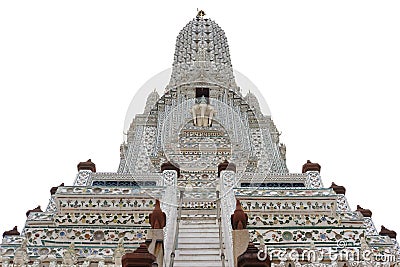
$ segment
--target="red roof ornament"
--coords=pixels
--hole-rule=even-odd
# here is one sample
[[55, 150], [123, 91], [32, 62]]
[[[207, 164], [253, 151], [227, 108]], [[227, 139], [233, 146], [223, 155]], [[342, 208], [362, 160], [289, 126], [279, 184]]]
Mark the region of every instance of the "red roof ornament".
[[162, 229], [165, 227], [166, 223], [166, 214], [162, 211], [160, 207], [160, 203], [158, 199], [157, 199], [152, 213], [149, 216], [149, 220], [152, 229]]
[[236, 200], [236, 208], [234, 212], [235, 213], [231, 215], [231, 221], [232, 229], [235, 230], [242, 230], [247, 228], [248, 219], [248, 215], [243, 211], [241, 204], [239, 200]]
[[228, 171], [232, 171], [236, 172], [236, 165], [234, 163], [230, 163], [225, 159], [223, 162], [218, 165], [218, 177], [220, 177], [220, 175], [221, 171], [228, 170]]
[[59, 186], [60, 187], [64, 186], [64, 183], [60, 184], [60, 185], [56, 187], [52, 187], [50, 190], [51, 195], [54, 195], [56, 192]]
[[180, 177], [180, 170], [179, 166], [175, 165], [177, 164], [172, 164], [172, 163], [168, 161], [164, 163], [161, 166], [161, 172], [165, 171], [166, 170], [173, 170], [177, 171], [177, 176]]
[[357, 210], [355, 210], [361, 212], [361, 214], [365, 217], [372, 217], [372, 211], [368, 209], [364, 209], [359, 205], [357, 205]]
[[[263, 260], [259, 259], [259, 251], [257, 247], [252, 243], [250, 242], [248, 245], [247, 249], [243, 254], [238, 257], [238, 267], [269, 267], [271, 266], [271, 262], [268, 254], [261, 258], [266, 258]], [[268, 252], [264, 252], [262, 253], [266, 253]]]
[[122, 267], [152, 267], [152, 264], [156, 261], [156, 257], [153, 254], [149, 253], [148, 249], [145, 243], [142, 243], [139, 248], [138, 248], [132, 253], [126, 253], [122, 258]]
[[320, 164], [316, 163], [312, 163], [310, 160], [306, 160], [308, 161], [302, 166], [302, 173], [305, 173], [309, 171], [315, 171], [320, 172], [321, 168]]
[[379, 235], [391, 237], [390, 238], [396, 239], [397, 235], [397, 233], [395, 231], [387, 229], [387, 228], [382, 225], [381, 228], [381, 232], [380, 230]]
[[90, 160], [92, 159], [90, 159], [85, 162], [80, 162], [77, 166], [78, 171], [85, 170], [89, 170], [93, 172], [96, 172], [96, 165]]
[[331, 188], [335, 191], [336, 194], [340, 194], [345, 195], [346, 191], [346, 188], [344, 186], [340, 186], [336, 184], [333, 181], [332, 184], [330, 187]]
[[20, 235], [20, 234], [17, 229], [17, 226], [15, 226], [12, 230], [6, 231], [3, 233], [3, 238], [6, 236], [13, 236]]
[[30, 213], [35, 212], [43, 212], [41, 209], [40, 205], [35, 208], [31, 210], [28, 210], [26, 213], [26, 217], [28, 217]]

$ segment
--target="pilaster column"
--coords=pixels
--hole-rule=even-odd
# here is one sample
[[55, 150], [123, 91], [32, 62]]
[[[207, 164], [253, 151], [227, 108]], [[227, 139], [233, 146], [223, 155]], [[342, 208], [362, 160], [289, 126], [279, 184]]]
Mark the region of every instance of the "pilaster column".
[[161, 205], [161, 209], [165, 212], [166, 216], [166, 225], [164, 228], [164, 247], [165, 245], [164, 261], [167, 265], [169, 262], [169, 255], [171, 254], [175, 232], [177, 220], [177, 179], [180, 172], [178, 168], [169, 163], [164, 163], [161, 167], [163, 180], [163, 184], [165, 187], [165, 193]]
[[90, 177], [92, 172], [96, 172], [96, 166], [89, 158], [89, 160], [85, 162], [81, 162], [77, 165], [78, 173], [74, 183], [75, 186], [88, 186], [89, 180]]
[[320, 164], [316, 163], [312, 163], [310, 160], [306, 160], [308, 161], [302, 166], [302, 173], [308, 174], [306, 186], [308, 188], [322, 188], [323, 186], [320, 174], [321, 167]]
[[219, 169], [220, 184], [221, 194], [221, 218], [223, 227], [225, 247], [226, 249], [226, 257], [228, 261], [229, 266], [233, 266], [234, 264], [233, 248], [232, 233], [232, 228], [230, 220], [230, 215], [234, 212], [236, 200], [235, 199], [234, 191], [233, 189], [236, 183], [235, 171], [231, 168], [232, 169], [224, 168], [222, 169], [220, 168], [222, 164], [220, 164]]

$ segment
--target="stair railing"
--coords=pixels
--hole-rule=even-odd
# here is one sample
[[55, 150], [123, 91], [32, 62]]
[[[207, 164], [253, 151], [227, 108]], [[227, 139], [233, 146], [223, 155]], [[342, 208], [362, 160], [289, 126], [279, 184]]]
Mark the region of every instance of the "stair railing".
[[217, 211], [217, 217], [219, 233], [219, 244], [220, 254], [222, 265], [222, 267], [225, 267], [225, 257], [223, 243], [222, 225], [221, 212], [221, 206], [220, 193], [218, 189], [216, 192], [216, 197], [217, 197], [216, 201]]
[[170, 259], [169, 267], [173, 267], [174, 263], [175, 255], [175, 253], [178, 247], [179, 228], [181, 219], [182, 209], [183, 198], [184, 192], [182, 191], [180, 191], [180, 198], [179, 203], [177, 209], [178, 214], [177, 217], [177, 221], [175, 227], [175, 233], [172, 250], [171, 252]]

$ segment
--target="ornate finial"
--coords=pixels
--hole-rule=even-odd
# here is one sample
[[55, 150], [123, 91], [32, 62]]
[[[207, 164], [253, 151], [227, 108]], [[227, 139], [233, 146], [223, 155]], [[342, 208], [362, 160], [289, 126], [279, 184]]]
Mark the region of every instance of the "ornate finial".
[[251, 242], [250, 242], [245, 252], [238, 257], [238, 262], [237, 266], [240, 267], [249, 266], [260, 267], [264, 267], [271, 266], [271, 262], [268, 254], [264, 256], [260, 257], [263, 253], [260, 254], [260, 252], [258, 248]]
[[160, 207], [160, 203], [158, 199], [156, 199], [156, 202], [152, 213], [149, 214], [149, 221], [152, 229], [162, 229], [165, 227], [166, 223], [166, 214], [162, 211]]
[[302, 169], [302, 173], [305, 173], [309, 171], [315, 171], [320, 172], [321, 168], [321, 166], [317, 163], [313, 163], [309, 160], [307, 160], [307, 162], [303, 165]]
[[232, 229], [235, 230], [242, 230], [247, 228], [248, 218], [248, 216], [243, 210], [240, 202], [237, 198], [236, 200], [236, 208], [234, 212], [231, 216], [231, 221]]
[[10, 236], [12, 235], [17, 236], [15, 235], [20, 235], [20, 233], [19, 233], [16, 225], [12, 230], [6, 231], [3, 233], [3, 238], [6, 236]]
[[355, 211], [359, 211], [364, 217], [372, 217], [372, 212], [371, 210], [362, 208], [360, 205], [357, 205], [357, 210]]
[[137, 248], [134, 252], [125, 254], [123, 257], [121, 262], [122, 266], [138, 266], [149, 267], [154, 266], [154, 264], [157, 260], [155, 256], [149, 252], [146, 244], [142, 243], [139, 248]]
[[346, 188], [343, 186], [338, 185], [333, 182], [331, 183], [333, 184], [329, 187], [333, 189], [336, 194], [340, 194], [345, 195], [346, 193]]
[[63, 183], [58, 186], [54, 187], [53, 186], [50, 190], [51, 195], [54, 195], [56, 192], [59, 186], [60, 187], [64, 186], [64, 185], [64, 183]]
[[40, 205], [35, 208], [31, 210], [28, 210], [26, 213], [26, 217], [28, 217], [30, 213], [35, 212], [43, 212], [41, 209]]
[[197, 9], [198, 12], [196, 17], [200, 17], [202, 18], [207, 14], [202, 10]]
[[90, 160], [92, 159], [90, 159], [85, 162], [80, 162], [77, 166], [78, 171], [85, 170], [89, 170], [93, 172], [96, 172], [96, 165]]
[[391, 238], [396, 239], [397, 235], [396, 231], [390, 230], [384, 226], [382, 224], [381, 228], [381, 232], [380, 230], [379, 235], [387, 236]]

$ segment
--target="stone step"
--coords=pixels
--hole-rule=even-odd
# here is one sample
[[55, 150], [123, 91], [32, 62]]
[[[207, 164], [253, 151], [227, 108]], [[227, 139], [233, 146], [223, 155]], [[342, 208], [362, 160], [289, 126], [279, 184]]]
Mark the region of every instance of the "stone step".
[[217, 233], [218, 235], [219, 231], [218, 227], [200, 228], [194, 226], [192, 227], [180, 227], [179, 229], [179, 233]]
[[222, 265], [221, 261], [196, 261], [198, 262], [192, 261], [183, 261], [175, 260], [173, 266], [176, 267], [218, 267], [216, 266], [221, 267]]
[[[190, 214], [194, 216], [212, 215], [215, 216], [217, 215], [217, 210], [214, 208], [205, 208], [207, 209], [193, 207], [187, 206], [188, 202], [185, 204], [184, 204], [183, 208], [186, 208], [187, 211], [192, 211], [191, 213], [187, 212], [184, 214]], [[205, 202], [200, 200], [199, 200], [199, 202]], [[210, 201], [205, 201], [208, 202]], [[194, 203], [193, 201], [192, 203]], [[201, 212], [202, 211], [204, 212]]]
[[200, 243], [184, 243], [180, 242], [179, 244], [178, 242], [178, 249], [199, 249], [197, 250], [206, 249], [219, 249], [219, 243], [208, 243], [204, 244]]
[[221, 261], [221, 259], [219, 255], [184, 255], [180, 255], [175, 258], [175, 261], [189, 261], [193, 262], [204, 261]]
[[179, 238], [219, 238], [219, 233], [217, 232], [203, 232], [205, 231], [193, 232], [194, 231], [184, 232], [180, 231], [179, 234]]
[[181, 222], [181, 223], [190, 224], [212, 224], [217, 223], [217, 220], [213, 218], [209, 219], [205, 219], [203, 218], [199, 219], [193, 218], [187, 218], [183, 219], [182, 217]]
[[181, 215], [181, 219], [187, 219], [204, 220], [209, 220], [213, 219], [216, 220], [217, 218], [218, 217], [214, 214], [198, 214], [200, 213], [196, 211], [196, 214], [189, 213], [188, 211], [183, 211], [183, 213]]
[[206, 218], [208, 219], [202, 218], [198, 218], [186, 217], [188, 218], [181, 217], [181, 222], [190, 223], [202, 223], [206, 224], [215, 223], [217, 222], [217, 219], [215, 218]]
[[220, 255], [220, 251], [218, 247], [218, 249], [196, 249], [192, 248], [188, 249], [183, 248], [179, 250], [177, 250], [177, 255], [181, 256], [200, 255]]
[[207, 267], [222, 266], [220, 255], [219, 234], [219, 229], [215, 214], [207, 215], [192, 215], [183, 216], [179, 228], [178, 244], [176, 253], [176, 257], [173, 265], [177, 267], [183, 266], [188, 267], [198, 267], [196, 266]]
[[216, 222], [210, 223], [206, 223], [200, 222], [196, 224], [196, 223], [191, 222], [190, 224], [188, 223], [182, 223], [178, 226], [183, 229], [183, 228], [198, 229], [209, 229], [214, 228], [218, 229], [218, 224], [217, 226]]
[[179, 237], [178, 245], [179, 244], [219, 244], [219, 238], [217, 237]]

